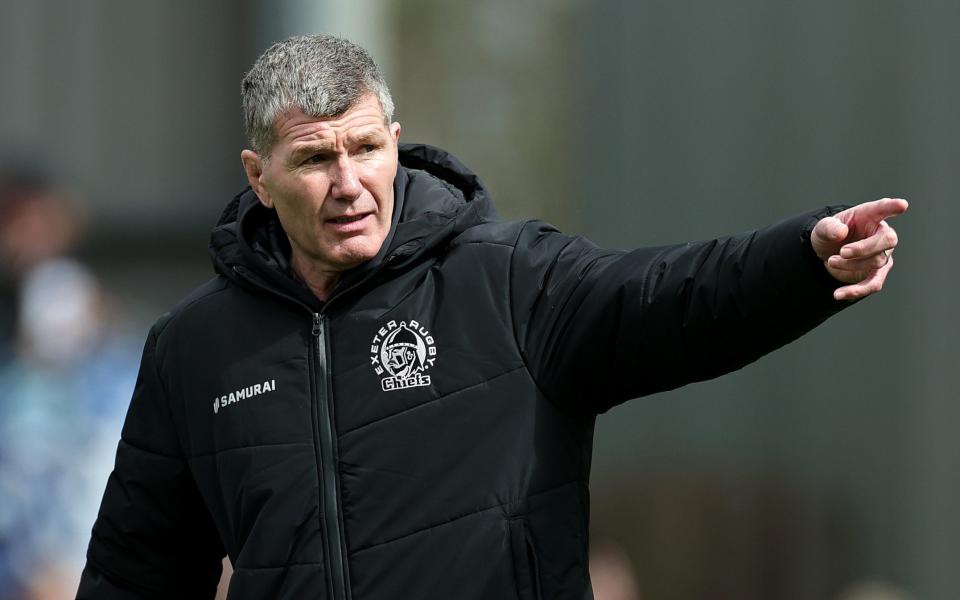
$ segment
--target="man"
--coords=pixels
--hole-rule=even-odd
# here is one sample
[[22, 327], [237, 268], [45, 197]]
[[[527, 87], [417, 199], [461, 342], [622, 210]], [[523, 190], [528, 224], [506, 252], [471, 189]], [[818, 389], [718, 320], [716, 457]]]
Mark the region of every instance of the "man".
[[399, 146], [400, 129], [384, 79], [363, 49], [330, 36], [289, 39], [266, 50], [243, 81], [243, 105], [251, 148], [241, 154], [251, 188], [232, 200], [212, 234], [211, 248], [217, 275], [157, 322], [146, 343], [139, 378], [93, 536], [79, 598], [210, 598], [226, 553], [233, 564], [230, 598], [581, 599], [589, 594], [587, 563], [588, 482], [594, 417], [622, 401], [735, 370], [815, 326], [854, 300], [879, 290], [892, 265], [896, 234], [883, 220], [907, 209], [904, 200], [885, 199], [840, 211], [830, 208], [802, 215], [753, 233], [705, 242], [624, 252], [604, 250], [538, 222], [501, 223], [478, 178], [447, 153], [427, 146]]

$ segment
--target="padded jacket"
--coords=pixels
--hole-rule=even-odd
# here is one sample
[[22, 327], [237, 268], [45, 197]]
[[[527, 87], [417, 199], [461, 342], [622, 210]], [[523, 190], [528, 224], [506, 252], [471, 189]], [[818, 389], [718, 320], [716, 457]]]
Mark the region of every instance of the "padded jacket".
[[808, 331], [845, 305], [832, 300], [834, 283], [812, 252], [808, 236], [817, 219], [836, 210], [826, 207], [753, 232], [703, 242], [625, 251], [606, 250], [538, 221], [500, 223], [480, 181], [453, 157], [433, 147], [402, 145], [393, 228], [378, 257], [344, 275], [327, 303], [318, 302], [290, 273], [287, 243], [274, 213], [261, 206], [249, 189], [232, 200], [212, 234], [211, 249], [217, 275], [157, 321], [147, 338], [138, 379], [92, 538], [78, 599], [213, 598], [225, 554], [234, 565], [230, 599], [336, 599], [581, 600], [592, 596], [588, 572], [588, 486], [594, 417], [622, 401], [733, 371]]

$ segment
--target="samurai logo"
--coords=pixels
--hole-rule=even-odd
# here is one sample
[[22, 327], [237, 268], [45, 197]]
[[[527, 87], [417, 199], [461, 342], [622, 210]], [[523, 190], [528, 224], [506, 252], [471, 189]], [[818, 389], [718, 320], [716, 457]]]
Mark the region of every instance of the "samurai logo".
[[415, 320], [397, 322], [392, 320], [385, 326], [380, 328], [371, 343], [371, 363], [377, 375], [381, 375], [381, 386], [384, 391], [390, 391], [431, 385], [431, 376], [423, 374], [435, 364], [436, 350], [434, 340], [427, 329]]

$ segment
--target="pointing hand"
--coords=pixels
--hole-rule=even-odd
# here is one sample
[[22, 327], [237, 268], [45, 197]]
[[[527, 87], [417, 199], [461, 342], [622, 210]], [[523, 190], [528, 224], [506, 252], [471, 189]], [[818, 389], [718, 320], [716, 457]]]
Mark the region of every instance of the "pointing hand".
[[823, 262], [829, 273], [837, 280], [849, 284], [834, 291], [834, 298], [838, 300], [851, 300], [867, 296], [880, 290], [886, 277], [893, 265], [892, 253], [898, 242], [896, 231], [885, 220], [903, 213], [908, 209], [907, 200], [885, 198], [876, 201], [863, 203], [821, 220], [817, 223], [811, 234], [811, 243], [816, 254]]

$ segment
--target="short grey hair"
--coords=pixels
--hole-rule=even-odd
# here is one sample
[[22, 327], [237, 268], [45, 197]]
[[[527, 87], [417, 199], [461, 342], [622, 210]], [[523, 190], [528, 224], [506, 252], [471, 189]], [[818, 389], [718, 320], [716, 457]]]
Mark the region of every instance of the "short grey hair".
[[387, 124], [392, 123], [394, 106], [389, 89], [379, 68], [365, 49], [347, 40], [330, 35], [323, 34], [311, 36], [297, 36], [274, 44], [261, 55], [243, 79], [241, 87], [242, 105], [247, 138], [253, 150], [265, 160], [275, 142], [274, 120], [290, 109], [297, 109], [314, 118], [335, 117], [342, 115], [368, 93], [376, 94]]

